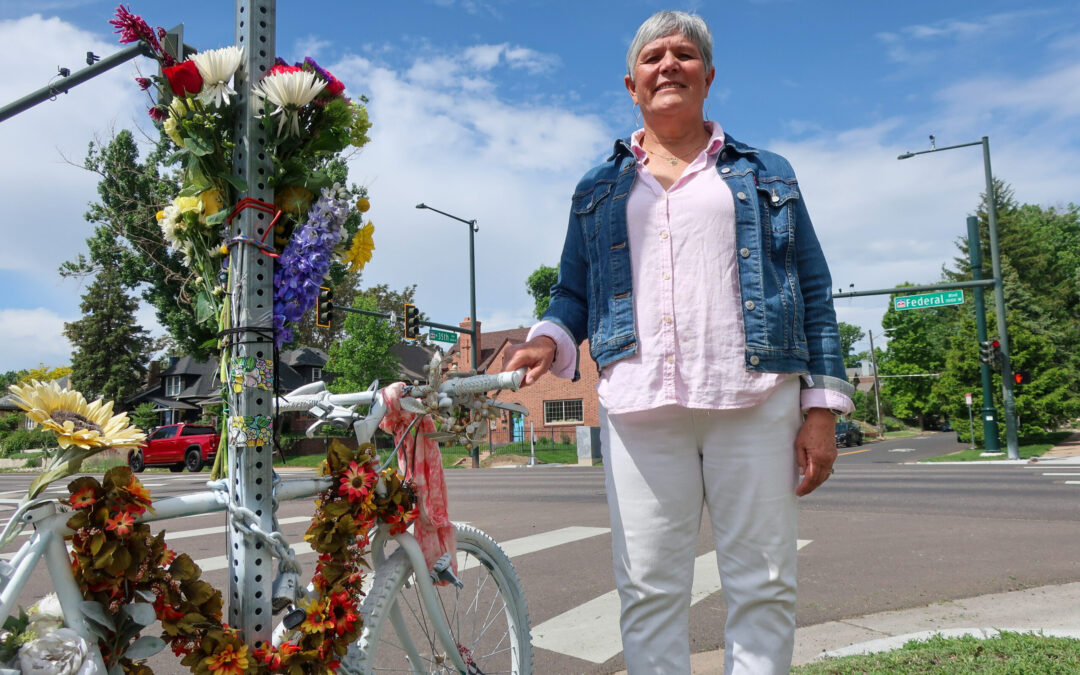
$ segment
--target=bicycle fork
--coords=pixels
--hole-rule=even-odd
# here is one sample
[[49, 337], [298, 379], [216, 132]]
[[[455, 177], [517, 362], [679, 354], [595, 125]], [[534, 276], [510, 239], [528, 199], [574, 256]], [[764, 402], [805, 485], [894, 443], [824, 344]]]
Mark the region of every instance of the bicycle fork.
[[[431, 575], [426, 573], [427, 564], [419, 545], [412, 536], [396, 535], [391, 537], [406, 554], [414, 571], [413, 577], [425, 606], [431, 610], [428, 614], [448, 659], [461, 675], [483, 675], [469, 656], [467, 663], [453, 638], [443, 612], [437, 610], [440, 606]], [[419, 668], [423, 662], [404, 623], [404, 619], [396, 601], [390, 612], [390, 620], [413, 669], [415, 675], [426, 675]], [[385, 529], [380, 527], [376, 532], [372, 547], [376, 569], [386, 562], [384, 547], [388, 536]], [[448, 574], [452, 579], [444, 579], [460, 588], [461, 582], [455, 578], [448, 565], [438, 573], [441, 580]]]

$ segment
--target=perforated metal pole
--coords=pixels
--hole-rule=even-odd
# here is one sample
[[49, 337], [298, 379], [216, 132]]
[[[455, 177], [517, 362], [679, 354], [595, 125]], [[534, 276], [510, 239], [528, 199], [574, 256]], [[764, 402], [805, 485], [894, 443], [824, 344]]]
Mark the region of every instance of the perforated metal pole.
[[[244, 49], [244, 62], [236, 78], [238, 100], [233, 173], [247, 182], [247, 197], [273, 203], [273, 194], [268, 181], [273, 167], [267, 148], [267, 139], [258, 118], [263, 103], [251, 94], [252, 87], [273, 64], [275, 49], [275, 0], [236, 0], [236, 44]], [[272, 377], [236, 392], [229, 387], [229, 447], [228, 480], [238, 503], [255, 515], [258, 524], [265, 532], [273, 531], [272, 468]], [[229, 372], [260, 362], [274, 368], [273, 335], [273, 260], [251, 245], [235, 245], [230, 256], [231, 325], [241, 330], [230, 336]], [[275, 567], [268, 548], [230, 522], [228, 527], [229, 593], [229, 624], [240, 629], [249, 646], [271, 639], [271, 585]], [[261, 240], [273, 216], [258, 209], [245, 209], [233, 220], [227, 236]]]

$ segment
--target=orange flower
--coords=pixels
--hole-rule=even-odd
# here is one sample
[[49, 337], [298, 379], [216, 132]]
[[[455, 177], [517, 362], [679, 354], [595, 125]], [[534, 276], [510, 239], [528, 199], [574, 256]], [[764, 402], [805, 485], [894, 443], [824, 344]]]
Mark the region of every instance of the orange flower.
[[133, 531], [135, 522], [133, 515], [125, 511], [118, 513], [112, 518], [107, 519], [106, 524], [106, 530], [115, 532], [118, 536], [123, 537], [128, 535]]
[[203, 660], [211, 672], [220, 673], [224, 675], [244, 675], [249, 663], [247, 653], [248, 649], [247, 645], [242, 645], [238, 648], [232, 644], [226, 643], [218, 651]]
[[92, 485], [87, 485], [72, 494], [69, 500], [70, 505], [75, 509], [79, 509], [88, 508], [97, 502], [97, 498], [96, 491]]
[[333, 619], [327, 611], [326, 605], [326, 601], [311, 600], [313, 601], [302, 602], [301, 604], [307, 615], [301, 626], [301, 630], [306, 633], [313, 634], [332, 631], [334, 627]]

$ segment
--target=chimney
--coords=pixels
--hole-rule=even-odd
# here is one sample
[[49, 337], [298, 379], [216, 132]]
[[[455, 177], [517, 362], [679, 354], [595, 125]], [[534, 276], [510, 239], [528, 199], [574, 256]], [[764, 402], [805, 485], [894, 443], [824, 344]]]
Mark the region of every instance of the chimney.
[[[464, 372], [469, 372], [472, 368], [472, 351], [473, 347], [471, 334], [461, 333], [458, 340], [459, 358], [458, 369]], [[458, 326], [465, 330], [470, 330], [471, 326], [470, 318], [466, 317]], [[481, 322], [477, 321], [476, 327], [477, 331], [478, 343], [482, 348], [481, 329]], [[477, 353], [478, 368], [481, 360], [482, 351]]]

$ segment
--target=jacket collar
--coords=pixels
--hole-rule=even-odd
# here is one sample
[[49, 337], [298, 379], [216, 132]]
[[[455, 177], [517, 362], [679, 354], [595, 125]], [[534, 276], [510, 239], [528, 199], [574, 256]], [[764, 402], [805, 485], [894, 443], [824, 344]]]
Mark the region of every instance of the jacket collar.
[[[737, 154], [746, 155], [757, 155], [759, 150], [737, 140], [729, 134], [725, 132], [725, 141], [723, 147]], [[607, 159], [608, 162], [624, 156], [633, 156], [630, 143], [630, 137], [622, 138], [616, 140], [611, 154]]]

